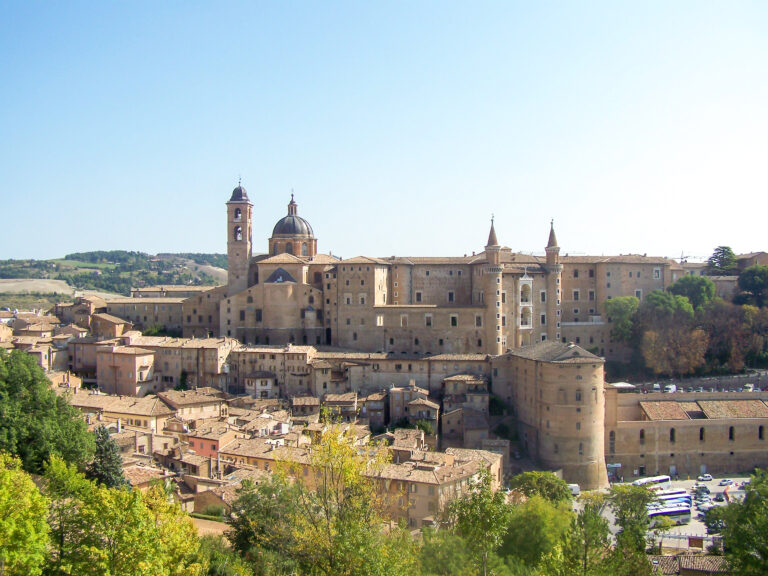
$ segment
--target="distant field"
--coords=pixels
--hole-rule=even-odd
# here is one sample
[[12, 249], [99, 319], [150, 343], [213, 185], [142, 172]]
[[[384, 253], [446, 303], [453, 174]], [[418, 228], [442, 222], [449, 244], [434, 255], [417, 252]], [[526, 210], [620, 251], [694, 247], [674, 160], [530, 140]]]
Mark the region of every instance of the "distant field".
[[0, 293], [31, 293], [71, 295], [74, 295], [74, 288], [62, 280], [46, 279], [0, 279]]

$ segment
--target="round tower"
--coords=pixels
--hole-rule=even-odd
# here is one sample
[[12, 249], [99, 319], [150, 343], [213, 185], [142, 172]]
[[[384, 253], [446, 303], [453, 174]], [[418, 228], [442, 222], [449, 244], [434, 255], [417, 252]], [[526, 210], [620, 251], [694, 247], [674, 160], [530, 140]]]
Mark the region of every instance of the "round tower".
[[546, 271], [546, 305], [547, 339], [560, 341], [561, 337], [560, 323], [561, 319], [560, 315], [561, 295], [561, 282], [563, 267], [560, 263], [559, 258], [559, 254], [560, 250], [554, 229], [553, 221], [551, 221], [551, 225], [548, 242], [545, 250], [546, 254], [546, 263], [544, 267]]
[[249, 263], [252, 255], [252, 230], [251, 226], [253, 206], [248, 197], [246, 190], [239, 184], [233, 191], [230, 199], [227, 203], [227, 223], [228, 287], [227, 294], [231, 295], [247, 288]]
[[501, 248], [498, 242], [494, 225], [494, 219], [492, 218], [489, 236], [485, 251], [487, 263], [483, 271], [484, 277], [484, 297], [486, 308], [485, 328], [486, 332], [487, 352], [492, 355], [499, 355], [503, 353], [503, 344], [502, 317], [504, 313], [501, 293], [503, 288], [502, 283], [503, 267], [501, 261]]

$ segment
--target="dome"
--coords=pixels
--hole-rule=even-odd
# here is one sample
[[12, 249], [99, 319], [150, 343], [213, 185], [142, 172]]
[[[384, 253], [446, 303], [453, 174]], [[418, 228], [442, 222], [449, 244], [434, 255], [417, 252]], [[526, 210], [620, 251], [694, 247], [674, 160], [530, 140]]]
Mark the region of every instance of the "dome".
[[246, 192], [245, 188], [240, 185], [238, 185], [233, 191], [229, 202], [250, 202]]
[[277, 222], [273, 230], [273, 236], [283, 235], [298, 236], [314, 236], [311, 225], [304, 219], [296, 215], [287, 215]]
[[276, 223], [272, 235], [275, 236], [294, 236], [315, 237], [311, 225], [304, 219], [297, 215], [297, 204], [294, 199], [292, 193], [290, 202], [288, 205], [288, 214]]

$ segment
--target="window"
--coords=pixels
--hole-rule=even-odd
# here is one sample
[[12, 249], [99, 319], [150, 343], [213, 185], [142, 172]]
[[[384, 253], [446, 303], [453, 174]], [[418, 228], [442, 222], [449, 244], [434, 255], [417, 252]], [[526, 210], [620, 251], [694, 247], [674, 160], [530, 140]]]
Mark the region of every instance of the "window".
[[579, 278], [579, 270], [577, 269], [576, 268], [573, 272], [573, 278]]
[[670, 443], [674, 443], [676, 440], [676, 432], [674, 428], [671, 428], [670, 431], [669, 435], [669, 439]]
[[240, 321], [245, 321], [245, 310], [241, 310], [240, 309], [239, 314]]
[[540, 317], [540, 324], [542, 325], [546, 325], [546, 316], [545, 314], [541, 314]]
[[704, 441], [705, 439], [705, 428], [703, 427], [701, 427], [699, 431], [699, 439], [700, 441]]
[[579, 299], [579, 290], [573, 290], [573, 299], [574, 301], [578, 301]]
[[501, 295], [501, 301], [502, 303], [506, 303], [506, 292], [502, 292]]
[[383, 315], [377, 315], [376, 320], [376, 325], [379, 326], [383, 326]]
[[641, 445], [645, 443], [645, 430], [643, 429], [642, 428], [639, 432], [639, 442]]
[[542, 290], [541, 292], [540, 290], [540, 301], [543, 303], [547, 302], [546, 301], [546, 291]]
[[576, 402], [581, 402], [582, 400], [582, 391], [580, 390], [576, 390], [575, 397]]
[[733, 426], [732, 426], [730, 427], [729, 428], [729, 441], [734, 441], [735, 439], [735, 430]]
[[579, 455], [579, 456], [583, 456], [583, 443], [579, 443], [578, 451]]
[[482, 316], [480, 315], [476, 315], [475, 318], [475, 326], [478, 327], [482, 327]]
[[616, 435], [615, 431], [610, 431], [609, 436], [609, 450], [610, 454], [615, 454], [615, 445]]
[[450, 318], [450, 326], [453, 327], [457, 327], [458, 325], [458, 316], [456, 315], [451, 315]]
[[594, 301], [595, 299], [595, 291], [593, 290], [589, 290], [588, 294], [588, 298], [590, 301]]
[[415, 299], [417, 303], [421, 303], [422, 301], [422, 292], [418, 291], [415, 294]]
[[635, 297], [638, 299], [642, 299], [642, 290], [640, 289], [636, 289], [635, 292]]
[[407, 327], [408, 325], [408, 316], [405, 314], [404, 314], [400, 316], [401, 326], [402, 327]]
[[432, 315], [425, 315], [425, 326], [427, 327], [431, 327], [432, 325]]
[[656, 279], [660, 279], [661, 277], [661, 268], [654, 268], [653, 271], [653, 278]]
[[758, 439], [760, 440], [764, 440], [764, 426], [762, 425], [761, 424], [758, 428]]
[[448, 294], [448, 302], [451, 303], [455, 302], [455, 295], [454, 291], [449, 291]]

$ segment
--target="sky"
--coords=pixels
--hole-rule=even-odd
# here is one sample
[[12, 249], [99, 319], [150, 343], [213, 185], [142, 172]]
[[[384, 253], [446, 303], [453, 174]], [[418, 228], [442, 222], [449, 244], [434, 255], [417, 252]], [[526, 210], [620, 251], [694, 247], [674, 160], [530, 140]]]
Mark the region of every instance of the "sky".
[[566, 2], [334, 1], [322, 2], [34, 2], [4, 0], [0, 12], [0, 258], [59, 258], [70, 252], [117, 249], [157, 252], [226, 252], [226, 202], [240, 178], [254, 206], [254, 252], [265, 252], [274, 223], [284, 215], [293, 190], [300, 214], [313, 225], [320, 252], [342, 256], [450, 256], [482, 251], [493, 214], [500, 243], [520, 252], [543, 253], [553, 218], [562, 254], [614, 255], [630, 253], [705, 260], [717, 245], [729, 245], [738, 253], [768, 249], [764, 226], [768, 197], [768, 2]]

